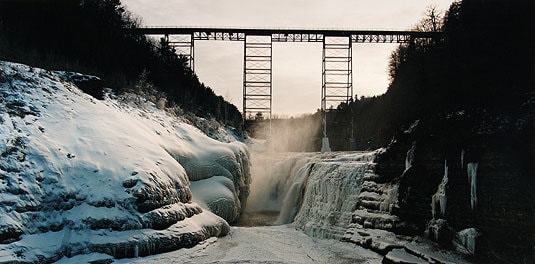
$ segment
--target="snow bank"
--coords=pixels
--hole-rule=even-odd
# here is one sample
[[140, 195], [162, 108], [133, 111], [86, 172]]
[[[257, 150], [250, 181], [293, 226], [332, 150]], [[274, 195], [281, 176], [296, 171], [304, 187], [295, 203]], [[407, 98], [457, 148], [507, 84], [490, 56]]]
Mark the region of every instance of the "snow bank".
[[18, 261], [22, 262], [53, 261], [65, 256], [98, 252], [118, 257], [131, 257], [167, 251], [186, 246], [190, 246], [211, 236], [225, 235], [230, 228], [224, 220], [192, 202], [192, 195], [198, 200], [209, 200], [202, 191], [199, 197], [189, 189], [190, 180], [210, 180], [221, 183], [221, 194], [231, 192], [234, 204], [224, 212], [216, 212], [232, 218], [242, 210], [241, 206], [248, 193], [249, 176], [248, 155], [245, 145], [236, 142], [229, 144], [210, 139], [193, 126], [185, 124], [150, 104], [134, 107], [112, 99], [96, 100], [80, 91], [71, 81], [74, 75], [79, 80], [97, 78], [71, 73], [53, 72], [0, 61], [0, 243], [0, 262]]

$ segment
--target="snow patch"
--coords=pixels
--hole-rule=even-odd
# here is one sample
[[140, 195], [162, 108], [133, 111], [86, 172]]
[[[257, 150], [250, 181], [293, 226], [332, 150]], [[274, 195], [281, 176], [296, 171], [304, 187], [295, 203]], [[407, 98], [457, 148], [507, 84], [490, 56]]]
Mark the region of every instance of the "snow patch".
[[235, 189], [233, 181], [223, 176], [215, 176], [204, 180], [192, 181], [190, 187], [193, 193], [193, 201], [201, 205], [201, 207], [206, 208], [229, 222], [235, 221], [239, 216], [241, 207], [239, 198]]

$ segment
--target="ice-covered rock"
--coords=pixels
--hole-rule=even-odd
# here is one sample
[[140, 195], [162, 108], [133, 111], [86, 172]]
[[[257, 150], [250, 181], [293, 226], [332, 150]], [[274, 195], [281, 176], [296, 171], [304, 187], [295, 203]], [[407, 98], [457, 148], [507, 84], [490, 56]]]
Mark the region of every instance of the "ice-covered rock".
[[476, 228], [468, 228], [460, 231], [456, 233], [455, 238], [453, 241], [456, 248], [462, 251], [468, 252], [470, 254], [474, 255], [476, 252], [476, 245], [478, 237], [482, 235], [481, 234]]
[[[225, 235], [230, 229], [226, 221], [192, 202], [192, 197], [207, 204], [217, 204], [215, 213], [233, 218], [240, 210], [248, 192], [249, 176], [248, 154], [245, 145], [238, 143], [224, 143], [208, 138], [196, 128], [186, 124], [149, 103], [141, 107], [134, 107], [113, 99], [97, 100], [79, 90], [70, 80], [75, 74], [48, 71], [14, 63], [0, 62], [0, 242], [0, 262], [45, 262], [54, 261], [64, 256], [101, 252], [116, 257], [133, 257], [167, 251], [194, 244], [211, 236]], [[233, 204], [225, 207], [210, 199], [215, 196], [204, 196], [207, 192], [191, 193], [190, 180], [212, 181], [223, 196], [232, 198]]]

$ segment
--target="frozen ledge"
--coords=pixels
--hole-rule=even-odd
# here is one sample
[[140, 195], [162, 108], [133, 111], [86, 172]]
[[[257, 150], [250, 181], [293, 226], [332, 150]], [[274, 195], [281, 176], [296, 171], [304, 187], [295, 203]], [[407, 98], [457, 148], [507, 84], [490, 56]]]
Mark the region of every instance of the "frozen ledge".
[[101, 253], [116, 258], [132, 258], [167, 252], [183, 248], [191, 247], [210, 237], [221, 236], [228, 234], [230, 227], [225, 221], [210, 212], [206, 211], [178, 222], [166, 229], [162, 230], [145, 229], [121, 231], [101, 230], [71, 230], [67, 228], [57, 232], [49, 232], [23, 236], [21, 240], [10, 244], [0, 245], [0, 263], [33, 263], [54, 262], [62, 258], [68, 262], [70, 257], [94, 253]]

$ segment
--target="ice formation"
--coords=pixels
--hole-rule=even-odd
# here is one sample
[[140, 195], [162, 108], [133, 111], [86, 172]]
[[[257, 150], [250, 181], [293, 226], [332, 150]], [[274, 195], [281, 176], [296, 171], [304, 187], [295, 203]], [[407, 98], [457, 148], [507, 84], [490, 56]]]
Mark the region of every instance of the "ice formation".
[[416, 147], [416, 145], [414, 141], [410, 149], [407, 151], [405, 163], [405, 171], [406, 171], [410, 168], [411, 168], [414, 162], [414, 154]]
[[468, 163], [467, 166], [468, 184], [469, 182], [470, 188], [471, 208], [473, 209], [476, 207], [477, 203], [477, 173], [478, 163]]
[[465, 250], [472, 255], [475, 254], [476, 244], [477, 238], [481, 235], [479, 231], [475, 228], [468, 228], [456, 233], [454, 243], [457, 248], [461, 250]]
[[352, 218], [354, 208], [358, 200], [364, 176], [370, 169], [373, 165], [375, 154], [372, 152], [368, 153], [343, 153], [323, 154], [310, 161], [306, 168], [307, 176], [306, 184], [303, 189], [302, 200], [300, 207], [294, 221], [295, 225], [306, 233], [315, 237], [330, 238], [340, 238], [345, 232]]
[[432, 201], [431, 205], [432, 209], [432, 215], [434, 219], [440, 218], [445, 216], [446, 207], [447, 203], [446, 189], [448, 182], [448, 169], [447, 160], [445, 160], [444, 163], [444, 175], [442, 180], [438, 187], [437, 191], [432, 197]]
[[[367, 193], [361, 193], [365, 177], [373, 177], [374, 162], [377, 152], [348, 153], [328, 152], [330, 153], [321, 153], [264, 155], [255, 152], [252, 164], [253, 178], [251, 195], [248, 204], [248, 210], [267, 211], [280, 211], [276, 224], [285, 224], [294, 222], [297, 227], [306, 233], [315, 237], [328, 238], [341, 237], [344, 233], [353, 216], [356, 204], [360, 200], [366, 199], [360, 196]], [[377, 209], [383, 209], [389, 211], [392, 203], [397, 199], [397, 193], [392, 189], [384, 190], [386, 195], [392, 194], [392, 201], [378, 202]]]
[[325, 137], [322, 138], [322, 143], [321, 152], [330, 152], [331, 150], [329, 142], [329, 138]]
[[[195, 180], [198, 193], [193, 193], [193, 198], [215, 207], [214, 211], [230, 219], [236, 215], [248, 191], [249, 177], [247, 148], [241, 143], [223, 143], [207, 137], [196, 128], [187, 124], [146, 102], [135, 107], [127, 102], [122, 103], [114, 99], [96, 100], [80, 91], [71, 81], [72, 76], [91, 79], [95, 77], [47, 71], [13, 63], [0, 62], [0, 205], [0, 260], [8, 262], [50, 262], [66, 256], [98, 252], [117, 257], [132, 257], [158, 253], [192, 245], [209, 237], [223, 235], [229, 231], [228, 223], [221, 218], [191, 202], [190, 180]], [[202, 190], [203, 181], [211, 181], [219, 192], [218, 196]], [[233, 202], [232, 206], [217, 201], [222, 196]]]

